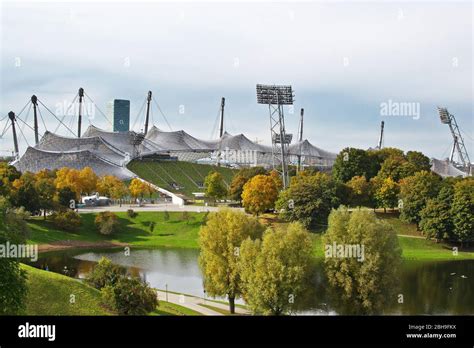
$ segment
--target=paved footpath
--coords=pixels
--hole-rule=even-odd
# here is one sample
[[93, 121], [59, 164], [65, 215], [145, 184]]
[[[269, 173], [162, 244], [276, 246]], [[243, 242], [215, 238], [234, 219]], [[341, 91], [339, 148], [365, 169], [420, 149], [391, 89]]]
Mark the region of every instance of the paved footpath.
[[[221, 309], [228, 310], [228, 305], [220, 303], [214, 302], [198, 297], [187, 295], [172, 293], [168, 292], [168, 302], [172, 303], [191, 309], [204, 315], [213, 316], [222, 316], [223, 314], [202, 306], [198, 304], [204, 304], [212, 306]], [[166, 291], [157, 290], [158, 301], [166, 301]], [[237, 314], [249, 314], [249, 311], [239, 307], [235, 308]]]
[[[172, 212], [181, 211], [196, 212], [217, 211], [220, 207], [202, 206], [186, 205], [182, 206], [174, 204], [148, 204], [141, 207], [134, 205], [124, 204], [120, 207], [119, 205], [105, 206], [95, 207], [81, 208], [77, 211], [80, 213], [103, 212], [103, 211], [120, 212], [125, 212], [130, 209], [139, 212], [144, 212], [148, 211], [152, 212], [159, 211], [167, 211]], [[243, 211], [243, 208], [231, 208]]]

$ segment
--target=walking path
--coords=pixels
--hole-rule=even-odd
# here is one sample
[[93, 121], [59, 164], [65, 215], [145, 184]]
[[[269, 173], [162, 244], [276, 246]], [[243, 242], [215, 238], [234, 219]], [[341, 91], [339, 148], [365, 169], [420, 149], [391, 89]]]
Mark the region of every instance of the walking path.
[[[212, 300], [206, 300], [202, 298], [189, 295], [179, 294], [157, 290], [158, 301], [167, 301], [168, 297], [168, 302], [176, 304], [191, 309], [204, 315], [218, 316], [222, 316], [223, 314], [213, 310], [200, 305], [201, 304], [207, 305], [221, 309], [228, 310], [229, 306], [226, 304], [210, 301]], [[249, 314], [249, 311], [242, 308], [236, 306], [235, 310], [237, 314]]]
[[[106, 206], [90, 207], [77, 209], [79, 213], [88, 213], [108, 211], [115, 212], [125, 212], [130, 209], [139, 212], [144, 212], [148, 211], [152, 212], [159, 211], [166, 211], [170, 212], [181, 211], [196, 212], [217, 211], [220, 207], [203, 206], [187, 205], [182, 206], [174, 204], [147, 204], [141, 207], [134, 205], [124, 204], [120, 207], [119, 205]], [[243, 208], [231, 208], [233, 209], [242, 210], [243, 212]]]

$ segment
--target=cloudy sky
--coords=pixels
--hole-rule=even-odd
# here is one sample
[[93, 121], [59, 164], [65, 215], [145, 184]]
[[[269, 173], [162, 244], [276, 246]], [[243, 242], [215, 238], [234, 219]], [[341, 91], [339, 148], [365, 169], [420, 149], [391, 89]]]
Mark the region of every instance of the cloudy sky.
[[[221, 97], [226, 97], [226, 130], [232, 133], [245, 133], [250, 139], [268, 143], [270, 138], [268, 108], [256, 103], [255, 88], [256, 83], [293, 85], [295, 94], [294, 110], [286, 108], [286, 124], [289, 132], [297, 133], [300, 108], [305, 108], [304, 136], [321, 148], [336, 152], [347, 146], [366, 148], [377, 145], [380, 121], [385, 120], [385, 146], [420, 150], [430, 156], [441, 158], [448, 156], [452, 140], [448, 127], [439, 122], [436, 105], [445, 106], [455, 115], [462, 130], [470, 155], [474, 158], [473, 71], [473, 7], [471, 1], [405, 2], [315, 1], [295, 2], [283, 1], [207, 2], [109, 1], [100, 3], [59, 1], [49, 2], [1, 1], [1, 59], [0, 120], [11, 110], [19, 112], [33, 93], [60, 117], [81, 86], [105, 114], [108, 101], [114, 98], [129, 99], [131, 103], [131, 124], [140, 130], [143, 117], [139, 112], [148, 90], [152, 90], [157, 102], [173, 130], [183, 129], [197, 137], [208, 139], [216, 137], [215, 124]], [[382, 114], [381, 105], [413, 102], [415, 114]], [[159, 129], [170, 129], [155, 105], [152, 116]], [[97, 110], [91, 123], [101, 127], [111, 127]], [[47, 128], [55, 131], [57, 121], [43, 109]], [[9, 133], [0, 142], [0, 150], [11, 151], [12, 142]], [[65, 123], [76, 129], [74, 116], [66, 116]], [[32, 131], [23, 126], [26, 138], [33, 144]], [[22, 153], [27, 145], [22, 138], [20, 144]], [[59, 133], [70, 135], [62, 126]]]

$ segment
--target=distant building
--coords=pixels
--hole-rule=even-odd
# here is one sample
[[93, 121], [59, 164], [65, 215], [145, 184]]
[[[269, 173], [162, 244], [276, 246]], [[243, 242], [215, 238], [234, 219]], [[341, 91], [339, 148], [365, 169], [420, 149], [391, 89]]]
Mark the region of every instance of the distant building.
[[108, 109], [109, 117], [113, 119], [113, 132], [128, 132], [130, 125], [130, 101], [128, 100], [115, 99], [108, 103]]

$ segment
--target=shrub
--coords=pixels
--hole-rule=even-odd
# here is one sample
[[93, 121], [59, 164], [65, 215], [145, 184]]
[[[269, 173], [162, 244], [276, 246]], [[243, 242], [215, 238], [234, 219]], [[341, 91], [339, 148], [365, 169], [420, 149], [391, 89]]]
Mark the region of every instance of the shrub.
[[138, 215], [139, 214], [132, 209], [128, 209], [127, 212], [128, 217], [133, 218], [137, 217]]
[[81, 225], [81, 219], [79, 214], [71, 210], [60, 212], [54, 212], [50, 215], [50, 219], [54, 226], [62, 230], [69, 231], [74, 231], [78, 230]]
[[86, 278], [86, 282], [97, 289], [101, 289], [108, 286], [113, 286], [116, 284], [120, 277], [124, 276], [126, 272], [125, 268], [121, 266], [115, 265], [108, 258], [102, 257], [97, 264], [89, 274]]
[[104, 235], [109, 235], [117, 231], [119, 226], [119, 223], [117, 215], [111, 212], [107, 211], [99, 213], [95, 219], [95, 224], [100, 233]]
[[156, 291], [140, 279], [135, 277], [129, 278], [122, 276], [118, 280], [114, 286], [107, 286], [102, 289], [102, 300], [107, 306], [117, 311], [119, 315], [144, 315], [154, 310], [158, 304], [158, 301]]

